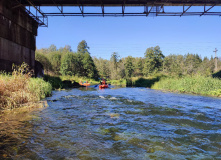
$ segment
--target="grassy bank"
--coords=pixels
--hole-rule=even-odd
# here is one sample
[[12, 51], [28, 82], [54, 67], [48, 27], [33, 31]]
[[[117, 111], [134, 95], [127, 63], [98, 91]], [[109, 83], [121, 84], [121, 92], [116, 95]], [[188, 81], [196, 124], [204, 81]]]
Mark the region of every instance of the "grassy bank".
[[20, 107], [26, 105], [30, 105], [46, 97], [47, 96], [51, 95], [52, 88], [51, 84], [46, 82], [42, 79], [36, 78], [31, 78], [31, 74], [27, 73], [22, 75], [23, 71], [21, 70], [18, 71], [13, 71], [12, 75], [4, 74], [0, 74], [0, 109], [12, 109]]
[[50, 83], [52, 86], [53, 90], [58, 89], [65, 89], [70, 88], [79, 87], [79, 83], [80, 81], [82, 82], [86, 82], [86, 81], [92, 85], [100, 84], [99, 83], [99, 81], [96, 81], [93, 79], [83, 77], [71, 76], [55, 76], [45, 75], [44, 78], [45, 81]]
[[[70, 88], [77, 87], [79, 82], [86, 82], [86, 81], [92, 85], [99, 85], [101, 80], [96, 80], [85, 77], [69, 76], [55, 76], [45, 75], [44, 78], [44, 80], [52, 84], [53, 89], [57, 89]], [[106, 81], [108, 84], [115, 85], [119, 85], [126, 86], [127, 81], [125, 80], [127, 79], [113, 80], [106, 79]], [[70, 85], [65, 85], [64, 81], [65, 82], [67, 83], [69, 80]]]
[[194, 76], [196, 77], [192, 77], [174, 78], [165, 78], [161, 79], [157, 82], [150, 88], [154, 89], [165, 90], [178, 92], [185, 93], [197, 94], [210, 96], [214, 96], [221, 97], [221, 80], [217, 78], [208, 77], [198, 76]]

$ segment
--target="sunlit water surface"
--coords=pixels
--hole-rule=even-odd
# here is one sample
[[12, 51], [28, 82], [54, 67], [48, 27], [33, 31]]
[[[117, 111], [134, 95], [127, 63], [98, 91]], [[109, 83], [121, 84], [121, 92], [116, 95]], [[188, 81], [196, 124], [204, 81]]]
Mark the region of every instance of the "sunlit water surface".
[[116, 160], [125, 159], [134, 159], [138, 160], [147, 159], [221, 159], [221, 99], [208, 97], [169, 93], [165, 93], [158, 91], [145, 88], [116, 88], [99, 90], [96, 88], [92, 88], [75, 89], [67, 91], [54, 91], [53, 96], [46, 99], [49, 106], [46, 108], [24, 113], [15, 114], [5, 117], [1, 117], [0, 126], [0, 159], [95, 159], [112, 159]]

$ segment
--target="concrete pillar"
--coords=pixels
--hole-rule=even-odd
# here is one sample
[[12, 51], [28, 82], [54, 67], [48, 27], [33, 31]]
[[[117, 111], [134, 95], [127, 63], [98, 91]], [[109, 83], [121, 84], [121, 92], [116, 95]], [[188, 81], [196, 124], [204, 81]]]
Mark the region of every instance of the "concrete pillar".
[[12, 64], [20, 65], [24, 62], [28, 64], [30, 67], [34, 69], [35, 65], [35, 59], [36, 39], [38, 26], [37, 22], [28, 15], [21, 7], [13, 8], [16, 5], [14, 0], [0, 0], [0, 70], [3, 70], [9, 72], [12, 70]]

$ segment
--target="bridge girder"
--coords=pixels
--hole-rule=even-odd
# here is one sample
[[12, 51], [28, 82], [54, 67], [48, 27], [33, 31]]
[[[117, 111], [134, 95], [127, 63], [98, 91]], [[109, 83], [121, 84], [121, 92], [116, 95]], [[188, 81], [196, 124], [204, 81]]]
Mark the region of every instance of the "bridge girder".
[[[39, 21], [39, 26], [47, 26], [47, 16], [84, 16], [82, 17], [91, 16], [112, 16], [116, 17], [121, 16], [181, 16], [191, 16], [195, 15], [201, 16], [212, 15], [221, 16], [221, 0], [13, 0], [19, 2], [15, 4], [15, 8], [19, 7], [22, 5], [25, 10], [34, 18]], [[47, 10], [44, 12], [40, 9], [48, 6], [53, 6], [58, 8], [58, 13], [57, 11], [49, 12]], [[143, 11], [133, 12], [127, 11], [126, 7], [140, 7], [138, 8], [144, 7]], [[120, 7], [123, 11], [117, 12], [113, 8], [112, 12], [105, 12], [105, 8], [109, 7]], [[71, 10], [71, 13], [63, 9], [66, 7], [79, 7], [79, 12]], [[102, 9], [98, 9], [94, 12], [89, 12], [87, 7], [99, 7]], [[33, 7], [36, 11], [35, 15], [30, 11], [30, 7]], [[172, 10], [175, 7], [181, 8], [181, 10], [177, 11]], [[201, 10], [194, 9], [194, 7], [201, 7]], [[218, 7], [219, 9], [213, 10], [214, 7]], [[44, 22], [46, 18], [46, 23]]]
[[[154, 5], [175, 6], [183, 6], [184, 4], [188, 6], [192, 5], [195, 6], [202, 6], [206, 5], [211, 6], [215, 4], [217, 5], [215, 6], [221, 6], [221, 0], [101, 0], [76, 0], [31, 0], [36, 6], [57, 6], [57, 4], [61, 4], [64, 6], [78, 6], [79, 4], [80, 3], [85, 6], [102, 6], [100, 5], [109, 6], [123, 6], [121, 5], [130, 6], [142, 6], [146, 5], [150, 6]], [[28, 6], [30, 5], [28, 1], [30, 0], [21, 0], [20, 1], [23, 5]]]

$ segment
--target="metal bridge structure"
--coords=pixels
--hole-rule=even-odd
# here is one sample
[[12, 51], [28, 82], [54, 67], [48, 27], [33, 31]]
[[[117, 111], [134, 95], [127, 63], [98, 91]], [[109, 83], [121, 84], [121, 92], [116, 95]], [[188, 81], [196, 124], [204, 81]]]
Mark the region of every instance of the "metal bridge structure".
[[[221, 0], [14, 0], [14, 8], [19, 7], [23, 7], [30, 16], [38, 22], [39, 26], [48, 26], [48, 16], [81, 16], [85, 17], [90, 16], [111, 16], [115, 17], [122, 16], [152, 16], [181, 16], [221, 16]], [[49, 7], [53, 7], [54, 9], [49, 11], [46, 9]], [[96, 8], [93, 10], [90, 8]]]

